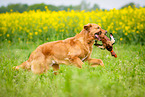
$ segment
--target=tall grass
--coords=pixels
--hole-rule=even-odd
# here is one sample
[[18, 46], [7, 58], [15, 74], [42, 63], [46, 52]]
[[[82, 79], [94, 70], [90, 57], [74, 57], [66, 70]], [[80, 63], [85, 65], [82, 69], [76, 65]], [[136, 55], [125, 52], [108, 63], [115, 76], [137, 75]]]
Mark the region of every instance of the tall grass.
[[95, 58], [102, 59], [105, 65], [105, 69], [100, 66], [96, 67], [91, 67], [85, 62], [82, 69], [80, 69], [74, 66], [70, 66], [60, 65], [59, 75], [54, 75], [51, 68], [47, 73], [40, 75], [36, 75], [31, 72], [26, 71], [22, 70], [18, 71], [14, 71], [11, 67], [18, 65], [27, 60], [29, 55], [37, 46], [41, 44], [41, 42], [30, 43], [28, 44], [24, 42], [7, 44], [7, 42], [0, 43], [0, 63], [1, 61], [0, 68], [0, 96], [3, 97], [40, 97], [38, 96], [45, 97], [103, 97], [140, 97], [144, 97], [145, 93], [145, 55], [145, 46], [137, 45], [128, 45], [118, 44], [114, 45], [114, 51], [118, 54], [118, 58], [112, 57], [110, 53], [106, 50], [102, 50], [96, 47], [95, 46], [93, 50], [92, 57]]

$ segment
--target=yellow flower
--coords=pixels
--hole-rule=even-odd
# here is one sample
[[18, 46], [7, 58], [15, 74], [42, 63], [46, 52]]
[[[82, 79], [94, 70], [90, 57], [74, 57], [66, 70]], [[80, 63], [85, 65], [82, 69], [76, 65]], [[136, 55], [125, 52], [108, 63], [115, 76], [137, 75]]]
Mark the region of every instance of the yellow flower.
[[120, 38], [120, 41], [124, 40], [122, 39], [124, 38]]
[[125, 30], [128, 31], [130, 27], [128, 25], [127, 27], [126, 25]]
[[125, 35], [128, 35], [128, 33], [125, 33]]
[[29, 30], [26, 30], [26, 32], [29, 32]]
[[64, 29], [60, 30], [63, 32], [64, 32]]
[[46, 7], [45, 5], [45, 9], [48, 9], [47, 5]]
[[120, 22], [119, 21], [119, 25], [122, 25], [124, 23]]
[[29, 33], [30, 36], [34, 34], [33, 33]]
[[135, 32], [135, 30], [132, 30], [132, 32]]
[[1, 34], [0, 34], [1, 37], [3, 35]]
[[113, 8], [114, 12], [116, 9], [117, 8]]
[[98, 23], [99, 26], [102, 26], [101, 23]]
[[11, 35], [7, 34], [7, 38], [8, 37]]
[[139, 31], [136, 31], [136, 33], [139, 33]]
[[144, 28], [142, 23], [141, 25], [140, 23], [140, 27], [141, 29]]
[[37, 31], [42, 32], [42, 30], [40, 29]]
[[14, 9], [10, 9], [11, 13], [13, 10]]
[[115, 33], [114, 29], [112, 33], [114, 34]]
[[131, 8], [130, 4], [128, 7], [129, 8]]
[[35, 32], [35, 35], [38, 35], [38, 32]]
[[10, 39], [8, 42], [9, 43], [11, 43]]

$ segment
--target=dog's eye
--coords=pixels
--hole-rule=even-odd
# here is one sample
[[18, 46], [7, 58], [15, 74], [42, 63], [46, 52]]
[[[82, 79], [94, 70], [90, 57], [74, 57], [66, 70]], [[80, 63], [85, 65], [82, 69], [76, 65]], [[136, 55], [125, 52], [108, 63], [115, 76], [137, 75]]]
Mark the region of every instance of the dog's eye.
[[97, 29], [100, 29], [98, 26]]
[[102, 32], [100, 30], [99, 34], [100, 36]]
[[100, 35], [101, 35], [102, 32], [101, 31], [95, 34]]

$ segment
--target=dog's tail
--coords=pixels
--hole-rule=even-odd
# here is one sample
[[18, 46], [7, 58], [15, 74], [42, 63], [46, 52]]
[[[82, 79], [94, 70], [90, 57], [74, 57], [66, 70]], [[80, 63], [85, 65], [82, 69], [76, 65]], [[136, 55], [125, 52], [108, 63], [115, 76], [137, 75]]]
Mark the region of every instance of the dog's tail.
[[30, 69], [30, 65], [28, 61], [23, 62], [21, 65], [20, 65], [12, 67], [14, 68], [12, 69], [19, 70], [21, 67], [21, 69], [25, 69], [29, 70]]

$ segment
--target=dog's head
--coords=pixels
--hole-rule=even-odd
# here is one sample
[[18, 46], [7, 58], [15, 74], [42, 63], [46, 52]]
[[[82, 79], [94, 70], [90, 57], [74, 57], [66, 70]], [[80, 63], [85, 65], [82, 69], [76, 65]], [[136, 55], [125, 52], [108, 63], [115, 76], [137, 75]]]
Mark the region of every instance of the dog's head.
[[[112, 34], [110, 34], [110, 39], [105, 35], [107, 35], [107, 31], [101, 28], [99, 25], [95, 24], [88, 24], [84, 26], [84, 29], [88, 31], [89, 35], [90, 36], [94, 38], [92, 39], [99, 41], [97, 40], [102, 41], [103, 47], [107, 49], [107, 50], [111, 52], [111, 55], [117, 57], [116, 53], [113, 51], [113, 45], [115, 41], [115, 40]], [[94, 44], [97, 45], [97, 43]]]
[[[115, 41], [112, 34], [110, 34], [110, 39], [106, 36], [107, 35], [107, 31], [103, 29], [98, 25], [97, 24], [92, 24], [90, 23], [84, 26], [84, 29], [88, 31], [90, 36], [93, 37], [96, 40], [102, 41], [103, 43], [107, 43], [108, 45], [112, 46], [114, 43]], [[110, 40], [111, 39], [111, 40]]]
[[86, 25], [85, 24], [84, 29], [88, 31], [90, 36], [94, 37], [95, 40], [99, 40], [100, 41], [101, 40], [100, 35], [106, 35], [107, 33], [107, 31], [101, 28], [99, 25], [95, 24], [90, 24], [90, 23]]

